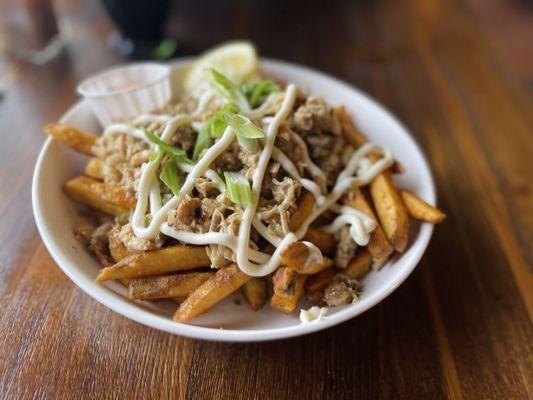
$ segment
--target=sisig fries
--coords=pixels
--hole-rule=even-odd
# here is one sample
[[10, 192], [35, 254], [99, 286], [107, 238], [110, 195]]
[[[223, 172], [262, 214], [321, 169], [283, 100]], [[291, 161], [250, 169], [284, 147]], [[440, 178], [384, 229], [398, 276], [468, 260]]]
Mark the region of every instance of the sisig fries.
[[205, 71], [207, 82], [185, 95], [182, 101], [150, 114], [106, 127], [102, 135], [97, 137], [65, 124], [50, 124], [43, 129], [56, 140], [90, 157], [83, 174], [65, 183], [65, 194], [73, 200], [110, 217], [89, 227], [80, 235], [102, 267], [95, 278], [99, 283], [117, 279], [128, 287], [128, 298], [133, 301], [169, 299], [179, 304], [173, 319], [184, 324], [206, 311], [240, 289], [251, 309], [258, 311], [266, 305], [283, 313], [293, 313], [304, 296], [311, 304], [337, 306], [355, 302], [364, 290], [359, 282], [375, 262], [383, 263], [396, 252], [404, 252], [408, 245], [409, 217], [438, 224], [446, 217], [442, 212], [407, 190], [397, 188], [392, 174], [403, 172], [403, 168], [387, 149], [371, 143], [357, 127], [344, 107], [332, 108], [322, 99], [308, 95], [292, 84], [284, 86], [254, 75], [248, 81], [234, 82], [215, 68]]

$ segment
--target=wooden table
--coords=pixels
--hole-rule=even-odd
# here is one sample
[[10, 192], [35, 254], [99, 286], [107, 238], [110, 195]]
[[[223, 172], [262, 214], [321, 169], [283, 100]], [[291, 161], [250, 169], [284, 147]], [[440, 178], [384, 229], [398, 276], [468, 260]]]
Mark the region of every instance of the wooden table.
[[0, 60], [0, 77], [11, 85], [0, 105], [0, 219], [0, 397], [8, 399], [31, 398], [260, 398], [291, 399], [416, 398], [523, 399], [533, 397], [533, 287], [532, 283], [533, 239], [533, 126], [531, 97], [533, 17], [525, 3], [497, 1], [330, 1], [320, 5], [305, 1], [276, 1], [233, 4], [225, 2], [178, 2], [171, 19], [172, 31], [199, 49], [233, 37], [248, 37], [256, 42], [264, 55], [293, 61], [325, 71], [366, 90], [390, 108], [412, 131], [429, 158], [437, 182], [440, 206], [448, 213], [448, 220], [438, 227], [427, 252], [416, 271], [394, 294], [365, 314], [332, 329], [300, 338], [262, 344], [222, 344], [185, 339], [148, 328], [117, 315], [87, 296], [60, 271], [44, 248], [34, 223], [30, 201], [30, 185], [35, 159], [45, 138], [39, 127], [59, 117], [75, 99], [74, 85], [82, 77], [121, 60], [104, 43], [110, 27], [97, 2], [71, 3], [68, 10], [74, 22], [75, 38], [66, 55], [41, 68]]

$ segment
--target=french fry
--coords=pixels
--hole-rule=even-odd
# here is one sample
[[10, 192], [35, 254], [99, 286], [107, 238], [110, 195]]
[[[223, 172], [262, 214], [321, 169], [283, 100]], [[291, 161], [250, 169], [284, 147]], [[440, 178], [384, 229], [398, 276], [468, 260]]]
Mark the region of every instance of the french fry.
[[103, 180], [104, 176], [103, 170], [104, 166], [104, 162], [102, 159], [96, 158], [91, 158], [87, 164], [85, 168], [85, 175], [99, 180]]
[[[290, 224], [293, 231], [298, 229], [309, 215], [310, 214], [315, 203], [315, 197], [309, 192], [305, 191], [300, 198], [298, 207], [294, 213], [291, 216]], [[309, 227], [303, 239], [315, 244], [323, 253], [328, 254], [333, 253], [336, 246], [336, 242], [333, 236], [312, 227]]]
[[317, 305], [323, 305], [323, 297], [325, 289], [332, 283], [334, 277], [338, 272], [338, 270], [330, 268], [321, 272], [316, 275], [308, 277], [305, 283], [304, 288], [305, 293], [306, 297], [312, 304]]
[[262, 308], [266, 303], [268, 296], [266, 280], [262, 278], [253, 278], [242, 286], [242, 291], [248, 303], [253, 310], [256, 311]]
[[112, 215], [118, 216], [126, 213], [135, 208], [136, 200], [134, 194], [125, 189], [120, 186], [108, 183], [103, 183], [95, 179], [84, 176], [80, 176], [69, 181], [65, 185], [65, 191], [70, 198]]
[[397, 251], [402, 252], [406, 249], [408, 238], [409, 220], [406, 208], [388, 170], [377, 176], [370, 184], [370, 192], [378, 218], [389, 241]]
[[307, 231], [302, 240], [307, 241], [312, 243], [320, 249], [323, 254], [333, 254], [337, 246], [337, 243], [333, 235], [329, 234], [318, 229], [313, 227], [309, 227]]
[[132, 279], [129, 285], [128, 298], [131, 300], [144, 300], [170, 298], [182, 298], [189, 295], [214, 274], [214, 272], [193, 272], [185, 274], [177, 274], [166, 276]]
[[347, 276], [352, 279], [359, 279], [369, 271], [371, 267], [372, 263], [372, 255], [368, 248], [359, 248], [353, 258], [349, 263], [345, 269], [340, 271]]
[[206, 311], [218, 303], [226, 297], [237, 290], [252, 278], [252, 277], [242, 272], [236, 264], [232, 264], [220, 269], [192, 293], [187, 298], [179, 307], [174, 316], [174, 320], [180, 322], [187, 322]]
[[137, 253], [122, 259], [112, 266], [100, 270], [96, 279], [100, 282], [112, 279], [129, 278], [138, 278], [164, 274], [172, 272], [182, 271], [207, 266], [211, 264], [204, 247], [183, 246], [179, 245], [145, 252]]
[[365, 136], [355, 125], [352, 119], [345, 110], [344, 106], [340, 106], [334, 110], [335, 113], [341, 125], [342, 132], [347, 142], [357, 149], [368, 142], [367, 138]]
[[313, 195], [308, 191], [304, 191], [300, 197], [298, 207], [291, 216], [290, 223], [291, 228], [294, 232], [302, 225], [311, 212], [315, 203], [315, 199]]
[[281, 255], [283, 264], [297, 273], [305, 275], [314, 275], [327, 268], [332, 267], [333, 261], [326, 257], [322, 257], [322, 261], [316, 262], [313, 261], [314, 256], [306, 244], [302, 242], [294, 242], [283, 251]]
[[401, 197], [405, 205], [410, 216], [416, 219], [429, 222], [434, 224], [442, 222], [447, 216], [437, 208], [432, 206], [408, 190], [402, 189], [400, 192]]
[[361, 190], [351, 191], [351, 193], [343, 199], [345, 204], [358, 210], [363, 212], [372, 218], [376, 222], [377, 226], [371, 233], [369, 242], [367, 246], [374, 258], [380, 260], [389, 256], [394, 250], [392, 246], [389, 242], [372, 208], [367, 200], [363, 191]]
[[50, 136], [74, 150], [90, 156], [94, 156], [92, 148], [96, 140], [96, 136], [82, 131], [72, 126], [65, 124], [53, 123], [47, 125], [43, 128], [44, 132], [50, 135]]
[[117, 262], [125, 258], [134, 254], [136, 254], [132, 252], [128, 251], [126, 247], [120, 240], [116, 235], [109, 235], [109, 252], [116, 263]]
[[287, 267], [280, 267], [275, 273], [273, 277], [274, 293], [271, 299], [271, 307], [277, 310], [288, 314], [294, 312], [296, 308], [303, 291], [304, 284], [307, 276], [298, 274], [293, 270]]
[[95, 241], [92, 247], [95, 256], [99, 263], [101, 267], [108, 267], [112, 265], [113, 265], [113, 260], [111, 256], [110, 257], [106, 244], [102, 241], [99, 240]]

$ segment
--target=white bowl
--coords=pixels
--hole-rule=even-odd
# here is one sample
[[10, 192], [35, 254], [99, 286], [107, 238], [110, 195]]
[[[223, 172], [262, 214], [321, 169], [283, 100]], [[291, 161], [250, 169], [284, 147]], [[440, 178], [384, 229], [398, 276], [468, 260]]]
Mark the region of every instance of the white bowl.
[[[169, 302], [131, 302], [126, 299], [126, 289], [116, 282], [101, 284], [94, 282], [99, 267], [96, 261], [83, 246], [78, 243], [73, 234], [73, 228], [79, 219], [79, 207], [66, 198], [62, 190], [63, 184], [70, 178], [82, 173], [87, 158], [68, 149], [48, 138], [41, 151], [35, 169], [32, 192], [34, 214], [39, 231], [47, 248], [57, 263], [72, 281], [93, 298], [120, 314], [146, 325], [168, 332], [189, 337], [220, 341], [246, 342], [278, 339], [302, 335], [328, 328], [361, 314], [381, 301], [398, 287], [415, 268], [426, 248], [433, 230], [433, 225], [423, 222], [413, 230], [409, 248], [405, 253], [392, 259], [379, 271], [372, 271], [363, 279], [364, 293], [356, 304], [330, 309], [326, 318], [317, 322], [301, 324], [297, 312], [293, 315], [285, 315], [271, 309], [269, 305], [257, 312], [251, 311], [239, 292], [235, 294], [189, 324], [176, 323], [171, 319], [177, 305]], [[265, 75], [288, 82], [293, 82], [315, 96], [323, 96], [331, 105], [345, 105], [350, 114], [354, 115], [359, 126], [371, 140], [392, 150], [396, 157], [406, 167], [406, 172], [397, 178], [398, 185], [409, 189], [430, 203], [435, 204], [435, 189], [428, 164], [418, 146], [405, 128], [386, 110], [365, 94], [338, 80], [313, 70], [292, 64], [271, 60], [262, 60], [261, 67]], [[87, 101], [81, 101], [73, 106], [60, 120], [93, 133], [98, 133], [101, 129]], [[177, 74], [189, 64], [190, 59], [174, 63]], [[308, 308], [309, 304], [302, 300], [300, 307]]]

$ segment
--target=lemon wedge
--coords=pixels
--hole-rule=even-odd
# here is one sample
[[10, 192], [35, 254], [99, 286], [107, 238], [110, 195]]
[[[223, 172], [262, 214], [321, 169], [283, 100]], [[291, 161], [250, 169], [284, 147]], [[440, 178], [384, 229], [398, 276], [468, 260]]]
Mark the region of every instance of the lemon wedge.
[[224, 43], [206, 51], [193, 64], [186, 73], [184, 77], [183, 86], [186, 92], [190, 93], [200, 85], [208, 81], [208, 76], [205, 69], [213, 67], [218, 69], [225, 75], [238, 82], [254, 74], [258, 71], [258, 59], [256, 49], [254, 45], [247, 41], [234, 41]]

